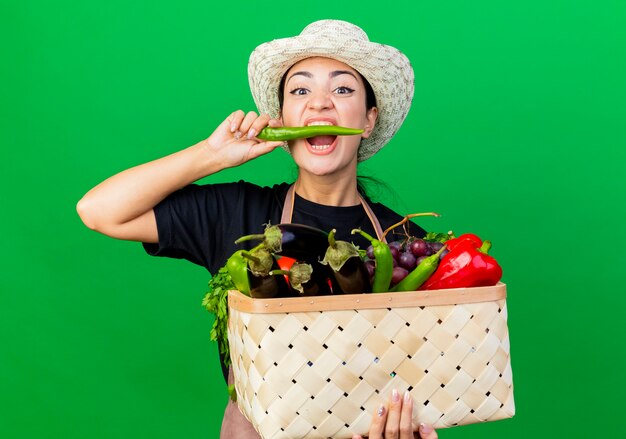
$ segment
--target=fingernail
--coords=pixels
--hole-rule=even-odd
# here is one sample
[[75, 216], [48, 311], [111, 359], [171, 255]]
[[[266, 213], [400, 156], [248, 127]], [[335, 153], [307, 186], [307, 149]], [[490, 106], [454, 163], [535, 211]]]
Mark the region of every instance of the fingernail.
[[404, 394], [404, 403], [410, 403], [412, 400], [411, 396], [408, 390]]
[[398, 393], [397, 389], [393, 389], [392, 392], [392, 401], [397, 402], [400, 400], [399, 391]]
[[232, 122], [230, 126], [230, 131], [234, 133], [237, 128], [237, 126], [236, 122]]
[[381, 404], [377, 412], [378, 416], [381, 417], [383, 416], [384, 412], [384, 406]]
[[425, 423], [420, 423], [420, 425], [419, 429], [420, 433], [428, 434], [432, 432], [433, 430], [432, 426], [424, 424]]
[[255, 129], [253, 128], [251, 128], [248, 132], [247, 137], [248, 139], [252, 139], [257, 134]]
[[240, 131], [236, 131], [234, 134], [234, 138], [238, 140], [241, 138], [242, 134]]

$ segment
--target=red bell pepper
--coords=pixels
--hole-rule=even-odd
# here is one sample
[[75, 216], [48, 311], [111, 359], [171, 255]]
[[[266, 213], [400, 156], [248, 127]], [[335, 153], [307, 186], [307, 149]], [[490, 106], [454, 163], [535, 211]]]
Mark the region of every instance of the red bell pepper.
[[[491, 241], [481, 242], [479, 238], [474, 235], [462, 239], [464, 234], [451, 243], [450, 250], [442, 259], [437, 269], [429, 279], [421, 286], [419, 290], [428, 290], [486, 286], [493, 286], [502, 278], [502, 269], [495, 259], [487, 253], [491, 246]], [[446, 245], [452, 241], [448, 240]]]
[[454, 238], [448, 239], [445, 243], [449, 251], [453, 249], [457, 244], [463, 241], [468, 240], [473, 243], [477, 247], [481, 247], [483, 243], [481, 239], [477, 235], [469, 233], [466, 233]]

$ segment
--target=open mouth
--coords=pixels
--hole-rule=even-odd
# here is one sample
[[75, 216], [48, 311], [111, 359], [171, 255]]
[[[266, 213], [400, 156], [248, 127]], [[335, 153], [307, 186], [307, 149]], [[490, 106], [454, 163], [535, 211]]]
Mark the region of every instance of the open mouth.
[[332, 136], [327, 135], [323, 136], [318, 136], [305, 139], [312, 150], [319, 151], [323, 151], [329, 149], [335, 142], [338, 136]]
[[[324, 154], [329, 153], [333, 150], [337, 140], [337, 136], [329, 135], [321, 135], [308, 138], [306, 140], [308, 148], [311, 152], [318, 154]], [[321, 121], [313, 121], [307, 124], [307, 126], [332, 125], [334, 124], [329, 121]]]

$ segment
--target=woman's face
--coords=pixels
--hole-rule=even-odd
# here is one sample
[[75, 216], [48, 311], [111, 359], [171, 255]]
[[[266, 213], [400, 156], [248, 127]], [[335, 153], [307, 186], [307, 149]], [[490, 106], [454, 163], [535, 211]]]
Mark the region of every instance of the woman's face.
[[367, 138], [373, 129], [377, 114], [377, 108], [366, 109], [366, 90], [361, 75], [348, 65], [334, 59], [315, 57], [303, 60], [295, 64], [286, 74], [282, 112], [282, 121], [285, 126], [304, 126], [325, 124], [364, 129], [364, 134], [353, 136], [322, 136], [292, 141], [289, 145], [293, 158], [300, 169], [316, 175], [327, 175], [344, 171], [356, 172], [357, 154], [361, 138]]

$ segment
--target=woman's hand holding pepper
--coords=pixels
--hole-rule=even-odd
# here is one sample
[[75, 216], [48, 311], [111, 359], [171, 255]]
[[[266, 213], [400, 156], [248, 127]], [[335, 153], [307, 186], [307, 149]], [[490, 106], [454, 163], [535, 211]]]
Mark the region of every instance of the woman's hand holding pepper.
[[237, 166], [272, 151], [277, 147], [283, 145], [283, 142], [273, 141], [261, 141], [255, 137], [265, 126], [276, 127], [282, 126], [281, 122], [271, 118], [266, 114], [259, 115], [251, 111], [246, 114], [241, 110], [237, 110], [227, 117], [217, 128], [206, 141], [204, 145], [211, 157], [218, 162], [217, 167], [223, 169]]
[[[402, 399], [397, 390], [393, 389], [391, 397], [386, 405], [381, 405], [378, 411], [373, 417], [368, 436], [369, 439], [412, 439], [416, 438], [427, 439], [437, 439], [438, 435], [430, 425], [420, 424], [419, 429], [419, 433], [414, 433], [414, 427], [412, 422], [413, 406], [413, 400], [407, 391]], [[352, 439], [362, 439], [361, 435], [355, 435]]]
[[92, 229], [114, 238], [151, 243], [159, 242], [155, 216], [153, 209], [161, 201], [171, 193], [198, 180], [227, 168], [236, 166], [271, 151], [283, 142], [264, 142], [254, 137], [264, 126], [280, 127], [282, 122], [272, 119], [267, 115], [258, 116], [253, 112], [246, 114], [240, 110], [233, 113], [217, 127], [210, 137], [182, 150], [123, 171], [107, 179], [91, 190], [80, 200], [77, 206], [78, 213], [85, 224]]

